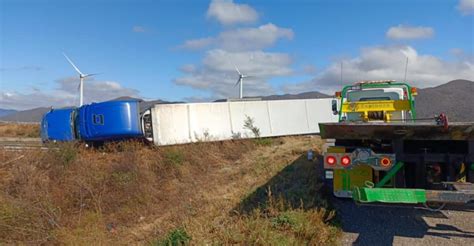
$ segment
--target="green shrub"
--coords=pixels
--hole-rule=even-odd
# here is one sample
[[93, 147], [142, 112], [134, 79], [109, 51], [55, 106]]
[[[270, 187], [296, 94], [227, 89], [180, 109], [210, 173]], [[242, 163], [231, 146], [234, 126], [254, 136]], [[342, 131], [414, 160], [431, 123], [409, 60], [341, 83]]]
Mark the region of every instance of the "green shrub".
[[254, 139], [254, 140], [257, 145], [264, 146], [269, 146], [273, 144], [273, 142], [271, 138], [256, 138], [258, 139]]
[[156, 241], [151, 244], [154, 246], [172, 246], [189, 245], [191, 238], [183, 228], [178, 228], [174, 230], [170, 232], [169, 232], [165, 239]]
[[54, 151], [54, 155], [55, 159], [61, 163], [62, 165], [67, 166], [75, 161], [78, 155], [78, 146], [75, 145], [77, 144], [71, 143], [61, 143], [56, 147], [58, 147], [57, 149], [53, 149], [50, 151]]
[[164, 154], [164, 156], [166, 160], [166, 162], [175, 166], [180, 166], [184, 161], [184, 154], [178, 150], [174, 149], [168, 149]]
[[272, 218], [271, 222], [273, 227], [282, 227], [291, 226], [295, 223], [291, 217], [286, 214], [281, 214], [276, 217]]
[[249, 130], [253, 133], [255, 138], [259, 138], [260, 136], [260, 129], [254, 125], [255, 123], [254, 119], [249, 116], [246, 115], [246, 118], [244, 122], [244, 128]]

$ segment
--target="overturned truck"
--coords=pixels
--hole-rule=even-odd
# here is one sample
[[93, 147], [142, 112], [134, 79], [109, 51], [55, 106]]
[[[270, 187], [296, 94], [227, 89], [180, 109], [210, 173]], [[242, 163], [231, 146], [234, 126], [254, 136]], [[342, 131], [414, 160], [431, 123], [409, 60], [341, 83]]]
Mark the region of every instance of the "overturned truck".
[[416, 117], [415, 104], [416, 89], [405, 83], [398, 83], [394, 81], [364, 81], [343, 88], [341, 92], [336, 92], [337, 99], [332, 102], [333, 113], [339, 117], [339, 123], [319, 123], [322, 138], [327, 139], [327, 145], [324, 154], [325, 180], [336, 197], [350, 197], [361, 203], [399, 203], [420, 204], [437, 209], [448, 203], [465, 203], [474, 202], [474, 122], [450, 122], [445, 114], [440, 114], [432, 118], [420, 119]]

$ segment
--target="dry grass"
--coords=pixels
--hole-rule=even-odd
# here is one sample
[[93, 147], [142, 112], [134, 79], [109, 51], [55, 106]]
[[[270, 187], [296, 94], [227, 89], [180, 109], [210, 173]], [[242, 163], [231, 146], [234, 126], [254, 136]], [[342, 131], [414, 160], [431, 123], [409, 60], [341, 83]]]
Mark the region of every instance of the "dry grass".
[[143, 146], [134, 142], [110, 144], [101, 149], [87, 149], [71, 144], [60, 145], [59, 150], [18, 152], [0, 151], [0, 243], [55, 244], [146, 244], [164, 245], [178, 243], [203, 244], [265, 244], [286, 242], [290, 244], [333, 244], [339, 229], [331, 225], [333, 213], [327, 210], [325, 202], [318, 194], [320, 186], [317, 180], [314, 163], [305, 160], [300, 156], [310, 147], [317, 148], [321, 141], [317, 138], [296, 137], [273, 139], [263, 144], [248, 140], [196, 144], [156, 148]]
[[5, 123], [0, 123], [0, 137], [25, 137], [36, 138], [40, 137], [40, 125], [38, 124], [25, 124]]

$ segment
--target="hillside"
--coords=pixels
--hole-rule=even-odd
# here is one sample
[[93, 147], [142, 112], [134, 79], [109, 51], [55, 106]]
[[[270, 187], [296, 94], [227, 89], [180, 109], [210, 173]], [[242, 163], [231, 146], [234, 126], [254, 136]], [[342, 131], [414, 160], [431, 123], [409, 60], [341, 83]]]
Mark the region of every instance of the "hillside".
[[442, 113], [446, 113], [448, 116], [450, 121], [457, 121], [474, 122], [474, 111], [473, 104], [471, 100], [474, 94], [474, 82], [467, 80], [455, 80], [436, 87], [430, 88], [420, 89], [417, 97], [416, 98], [416, 109], [418, 118], [423, 118], [432, 117], [437, 114]]
[[1, 109], [0, 107], [0, 117], [7, 116], [5, 115], [10, 115], [18, 111], [15, 110], [7, 109]]
[[300, 99], [305, 99], [324, 98], [330, 98], [331, 96], [316, 91], [313, 91], [309, 92], [305, 92], [297, 94], [289, 94], [279, 95], [275, 95], [265, 96], [261, 98], [264, 100], [281, 100]]
[[23, 122], [40, 122], [43, 115], [45, 113], [51, 109], [49, 108], [44, 107], [41, 107], [37, 108], [27, 110], [21, 111], [20, 111], [1, 117], [0, 118], [1, 121]]
[[329, 210], [327, 201], [322, 197], [318, 171], [315, 167], [317, 160], [307, 161], [305, 154], [309, 147], [318, 152], [321, 140], [315, 137], [285, 137], [262, 141], [250, 140], [232, 141], [151, 148], [132, 142], [105, 145], [102, 149], [86, 149], [68, 143], [47, 151], [31, 150], [21, 152], [0, 150], [0, 210], [0, 244], [57, 245], [259, 245], [265, 244], [272, 245], [335, 245], [341, 231], [334, 222], [334, 211]]

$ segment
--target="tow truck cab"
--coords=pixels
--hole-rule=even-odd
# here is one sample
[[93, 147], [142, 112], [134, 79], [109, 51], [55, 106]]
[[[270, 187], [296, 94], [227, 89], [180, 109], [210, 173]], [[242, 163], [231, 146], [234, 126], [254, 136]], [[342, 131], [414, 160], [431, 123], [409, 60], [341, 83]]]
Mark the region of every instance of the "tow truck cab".
[[[394, 81], [375, 81], [373, 82], [361, 82], [357, 83], [353, 86], [347, 86], [340, 92], [336, 92], [336, 96], [341, 102], [337, 103], [336, 99], [333, 103], [333, 113], [339, 115], [339, 122], [358, 122], [362, 121], [367, 122], [381, 122], [402, 121], [415, 118], [414, 99], [416, 95], [416, 88], [411, 87], [406, 84], [400, 83], [394, 83]], [[339, 104], [339, 109], [335, 106]]]
[[121, 101], [109, 101], [84, 105], [78, 108], [56, 109], [52, 109], [43, 116], [41, 127], [41, 135], [43, 142], [70, 141], [74, 140], [89, 141], [103, 141], [136, 138], [143, 137], [140, 121], [140, 117], [139, 102], [135, 100], [125, 100]]
[[[329, 140], [324, 149], [324, 163], [326, 184], [331, 187], [335, 196], [340, 197], [352, 197], [352, 190], [356, 187], [363, 187], [367, 181], [371, 182], [381, 179], [396, 164], [396, 157], [389, 146], [391, 142], [382, 140], [336, 139]], [[417, 90], [404, 83], [397, 83], [393, 81], [364, 81], [343, 88], [342, 92], [336, 92], [336, 98], [332, 104], [333, 113], [339, 116], [339, 122], [348, 125], [358, 122], [363, 122], [371, 124], [408, 121], [415, 119], [414, 98]]]

